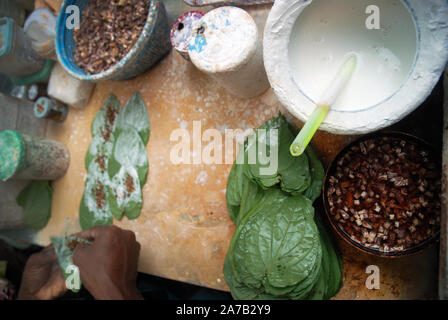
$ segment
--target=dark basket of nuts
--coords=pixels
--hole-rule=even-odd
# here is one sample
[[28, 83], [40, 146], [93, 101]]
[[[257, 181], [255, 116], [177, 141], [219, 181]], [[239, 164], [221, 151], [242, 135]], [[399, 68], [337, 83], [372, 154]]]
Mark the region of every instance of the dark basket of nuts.
[[[115, 80], [124, 80], [132, 78], [146, 71], [163, 57], [170, 49], [170, 32], [163, 3], [159, 0], [66, 0], [61, 9], [58, 20], [56, 42], [56, 52], [60, 62], [67, 72], [78, 79], [90, 81]], [[76, 26], [76, 17], [78, 11], [80, 16], [79, 26]]]
[[335, 231], [350, 244], [363, 252], [383, 257], [399, 257], [416, 253], [427, 247], [438, 239], [440, 232], [440, 219], [441, 203], [439, 198], [441, 187], [441, 170], [439, 156], [427, 142], [410, 135], [397, 132], [381, 132], [361, 138], [344, 148], [333, 161], [327, 171], [323, 190], [325, 211]]

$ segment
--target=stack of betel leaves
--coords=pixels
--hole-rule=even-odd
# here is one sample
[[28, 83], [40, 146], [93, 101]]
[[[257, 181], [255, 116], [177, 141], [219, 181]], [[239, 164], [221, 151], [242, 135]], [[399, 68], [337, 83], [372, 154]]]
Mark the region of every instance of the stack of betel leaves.
[[83, 230], [99, 225], [108, 225], [113, 223], [113, 217], [120, 220], [125, 214], [128, 219], [136, 219], [140, 214], [143, 204], [142, 189], [146, 181], [149, 166], [146, 147], [149, 140], [150, 130], [149, 120], [146, 108], [139, 93], [134, 93], [123, 110], [115, 95], [111, 94], [94, 118], [91, 129], [92, 135], [92, 140], [85, 158], [85, 165], [88, 173], [83, 197], [81, 201], [79, 217], [81, 226]]
[[[310, 146], [301, 157], [294, 157], [288, 152], [294, 136], [283, 115], [278, 117], [269, 120], [245, 141], [243, 148], [239, 153], [229, 175], [226, 194], [228, 210], [232, 220], [237, 224], [224, 265], [224, 276], [234, 298], [243, 300], [254, 299], [329, 299], [339, 291], [342, 283], [342, 265], [340, 257], [314, 209], [313, 202], [320, 196], [325, 170]], [[272, 161], [265, 161], [258, 156], [263, 154]], [[258, 155], [255, 161], [251, 159], [251, 155]], [[274, 156], [278, 152], [278, 159]]]

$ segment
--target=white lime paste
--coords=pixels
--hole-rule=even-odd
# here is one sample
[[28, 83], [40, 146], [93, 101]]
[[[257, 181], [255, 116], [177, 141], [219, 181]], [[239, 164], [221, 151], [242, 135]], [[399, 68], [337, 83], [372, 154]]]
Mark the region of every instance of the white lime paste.
[[[84, 201], [88, 209], [94, 214], [95, 220], [101, 220], [110, 216], [110, 209], [108, 201], [104, 200], [102, 209], [98, 207], [94, 190], [98, 188], [98, 181], [102, 182], [104, 195], [106, 195], [108, 185], [116, 193], [117, 199], [117, 203], [120, 208], [131, 202], [138, 202], [142, 199], [139, 179], [137, 171], [134, 167], [139, 167], [144, 166], [147, 162], [147, 157], [145, 148], [136, 130], [131, 128], [123, 131], [117, 139], [114, 155], [115, 159], [122, 165], [119, 171], [111, 180], [108, 173], [107, 167], [102, 171], [99, 167], [98, 163], [94, 160], [89, 164], [88, 175], [86, 185], [86, 191]], [[126, 175], [128, 174], [132, 177], [134, 190], [130, 195], [126, 190]], [[105, 147], [110, 148], [109, 143], [99, 144], [103, 139], [92, 139], [92, 144], [99, 147]]]
[[[398, 0], [327, 0], [323, 1], [313, 1], [299, 16], [293, 28], [289, 46], [289, 56], [292, 73], [297, 84], [304, 93], [315, 102], [319, 101], [323, 93], [330, 83], [348, 53], [356, 53], [358, 60], [358, 64], [350, 82], [332, 107], [339, 110], [356, 110], [379, 103], [393, 94], [408, 77], [416, 56], [417, 48], [417, 37], [415, 24], [408, 9]], [[367, 29], [366, 21], [370, 14], [366, 14], [366, 8], [373, 3], [379, 8], [380, 29]]]
[[103, 202], [102, 208], [98, 208], [97, 201], [94, 190], [98, 189], [98, 180], [103, 184], [103, 192], [106, 197], [106, 188], [109, 184], [110, 179], [107, 170], [101, 170], [97, 162], [96, 161], [92, 161], [89, 166], [88, 170], [89, 174], [88, 174], [85, 188], [86, 192], [84, 194], [84, 203], [89, 210], [94, 216], [94, 220], [107, 220], [110, 216], [110, 212], [109, 205], [106, 199]]
[[[112, 153], [112, 151], [114, 143], [114, 138], [112, 134], [111, 135], [108, 141], [105, 141], [103, 137], [101, 136], [94, 136], [91, 141], [88, 152], [96, 157], [99, 155], [105, 155], [107, 159]], [[95, 158], [92, 160], [95, 161]]]
[[146, 149], [140, 137], [137, 132], [134, 128], [125, 128], [121, 133], [117, 139], [115, 144], [114, 155], [115, 159], [123, 166], [126, 166], [126, 164], [136, 167], [141, 167], [148, 163]]
[[[290, 114], [305, 122], [313, 111], [322, 91], [334, 75], [334, 71], [341, 65], [346, 54], [353, 52], [357, 53], [360, 64], [346, 91], [335, 104], [321, 124], [320, 129], [337, 134], [359, 134], [371, 132], [392, 125], [416, 109], [429, 95], [437, 83], [448, 59], [448, 2], [443, 0], [276, 0], [267, 20], [264, 35], [264, 63], [270, 83], [277, 97]], [[364, 12], [370, 4], [380, 7], [380, 30], [368, 30], [365, 24], [369, 15]], [[304, 30], [297, 30], [303, 22]], [[305, 26], [310, 30], [307, 35]], [[314, 22], [307, 21], [312, 17]], [[302, 36], [303, 40], [297, 40]]]
[[[115, 193], [111, 196], [116, 196], [116, 200], [119, 208], [121, 209], [125, 207], [128, 203], [132, 202], [137, 203], [142, 201], [142, 193], [137, 172], [135, 168], [127, 161], [126, 163], [122, 165], [119, 172], [113, 177], [110, 183], [110, 186]], [[132, 178], [133, 192], [130, 194], [127, 189], [126, 179], [128, 173]]]

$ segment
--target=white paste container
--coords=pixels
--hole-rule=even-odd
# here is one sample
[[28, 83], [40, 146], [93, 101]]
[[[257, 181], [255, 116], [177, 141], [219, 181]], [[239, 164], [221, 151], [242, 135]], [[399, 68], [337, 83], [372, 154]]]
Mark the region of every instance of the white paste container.
[[75, 108], [82, 108], [86, 106], [92, 93], [95, 84], [93, 82], [83, 81], [73, 77], [68, 73], [64, 69], [59, 63], [56, 63], [52, 70], [48, 85], [47, 91], [49, 96], [66, 104]]
[[[338, 99], [319, 129], [338, 134], [361, 134], [377, 130], [396, 123], [417, 108], [429, 95], [437, 83], [445, 67], [448, 57], [448, 3], [444, 0], [294, 0], [277, 0], [271, 11], [266, 24], [264, 36], [264, 61], [269, 80], [274, 91], [280, 101], [292, 115], [305, 122], [313, 111], [316, 103], [343, 60], [344, 55], [354, 51], [358, 57], [358, 66], [346, 89]], [[370, 14], [365, 12], [369, 5], [376, 5], [380, 10], [380, 29], [368, 29], [365, 23]]]
[[269, 85], [263, 63], [262, 41], [253, 18], [245, 10], [234, 7], [221, 7], [211, 11], [204, 15], [190, 41], [189, 48], [189, 56], [194, 65], [200, 70], [209, 75], [235, 96], [243, 98], [250, 98], [258, 96], [268, 89]]

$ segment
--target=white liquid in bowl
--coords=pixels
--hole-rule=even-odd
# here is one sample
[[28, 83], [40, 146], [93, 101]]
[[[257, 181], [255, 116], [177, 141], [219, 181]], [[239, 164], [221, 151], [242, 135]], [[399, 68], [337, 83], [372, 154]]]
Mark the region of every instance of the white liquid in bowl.
[[[362, 110], [373, 106], [385, 100], [398, 90], [407, 79], [415, 60], [417, 51], [417, 34], [414, 21], [407, 7], [399, 0], [314, 0], [299, 16], [292, 30], [289, 47], [289, 56], [291, 72], [296, 83], [302, 92], [315, 103], [319, 101], [323, 92], [331, 82], [348, 53], [355, 53], [358, 58], [357, 68], [344, 91], [332, 106], [332, 110], [347, 111]], [[380, 10], [380, 30], [369, 30], [366, 26], [366, 19], [371, 15], [365, 13], [368, 5], [377, 5]]]

